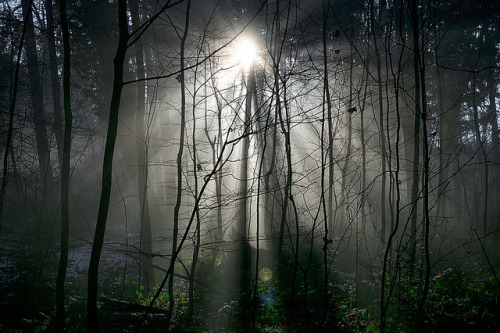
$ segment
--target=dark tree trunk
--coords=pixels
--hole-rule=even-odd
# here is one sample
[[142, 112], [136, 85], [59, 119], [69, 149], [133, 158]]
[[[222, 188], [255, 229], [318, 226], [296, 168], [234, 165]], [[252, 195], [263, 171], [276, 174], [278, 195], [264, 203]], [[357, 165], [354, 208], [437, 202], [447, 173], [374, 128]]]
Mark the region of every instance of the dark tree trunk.
[[500, 133], [498, 125], [497, 110], [496, 102], [497, 90], [496, 92], [497, 87], [495, 77], [495, 72], [493, 72], [488, 76], [489, 99], [490, 104], [488, 120], [490, 124], [491, 128], [492, 136], [492, 145], [491, 158], [493, 161], [492, 165], [494, 165], [492, 173], [492, 180], [495, 184], [494, 188], [496, 188], [492, 194], [493, 197], [491, 201], [494, 202], [500, 200], [500, 171], [499, 167], [500, 163]]
[[127, 19], [127, 4], [126, 0], [119, 0], [118, 7], [119, 39], [114, 60], [114, 71], [112, 96], [110, 106], [108, 129], [107, 133], [103, 165], [102, 184], [101, 195], [96, 226], [94, 238], [88, 272], [87, 324], [88, 323], [88, 332], [100, 332], [97, 313], [98, 281], [98, 276], [99, 262], [102, 250], [110, 201], [112, 178], [113, 157], [117, 133], [119, 111], [123, 85], [124, 64], [127, 47], [127, 43], [129, 39]]
[[444, 193], [445, 185], [445, 181], [447, 173], [446, 167], [444, 164], [444, 149], [443, 145], [445, 116], [444, 95], [443, 76], [440, 66], [439, 61], [439, 54], [437, 49], [435, 55], [436, 71], [438, 84], [437, 88], [439, 111], [439, 138], [440, 142], [438, 155], [439, 167], [440, 171], [438, 177], [438, 188], [437, 209], [438, 219], [443, 218], [446, 207], [446, 194]]
[[63, 36], [64, 55], [63, 56], [63, 78], [64, 100], [64, 136], [61, 175], [61, 241], [60, 258], [56, 286], [56, 316], [55, 329], [59, 332], [64, 332], [65, 322], [64, 298], [65, 293], [64, 289], [68, 262], [69, 219], [69, 193], [70, 171], [71, 138], [72, 132], [72, 122], [70, 74], [71, 70], [69, 33], [66, 9], [66, 0], [60, 0], [60, 5], [61, 25]]
[[[177, 241], [178, 234], [180, 210], [182, 201], [182, 174], [183, 176], [182, 160], [185, 142], [186, 110], [186, 98], [185, 75], [185, 46], [189, 28], [191, 0], [188, 0], [186, 10], [184, 31], [181, 39], [180, 52], [180, 74], [181, 96], [181, 115], [180, 134], [179, 147], [177, 155], [177, 190], [176, 203], [174, 208], [173, 227], [173, 233], [172, 252], [171, 260], [175, 262], [178, 240]], [[171, 263], [170, 267], [172, 268], [168, 283], [168, 289], [169, 303], [167, 317], [167, 322], [170, 323], [171, 321], [175, 304], [174, 297], [174, 265]]]
[[31, 14], [32, 9], [31, 7], [32, 1], [30, 1], [28, 5], [28, 9], [24, 16], [23, 28], [20, 39], [17, 56], [12, 92], [12, 96], [9, 113], [9, 118], [7, 135], [5, 151], [4, 150], [3, 165], [0, 193], [0, 236], [1, 234], [1, 227], [3, 220], [3, 212], [6, 188], [8, 179], [8, 163], [9, 153], [13, 147], [11, 147], [13, 132], [13, 127], [18, 88], [19, 84], [19, 76], [22, 52], [24, 42], [28, 24], [28, 18]]
[[[192, 149], [194, 183], [194, 191], [193, 195], [195, 202], [199, 194], [198, 171], [204, 170], [198, 160], [197, 144], [196, 133], [197, 129], [196, 114], [196, 101], [198, 89], [197, 84], [198, 70], [196, 70], [194, 76], [192, 103]], [[201, 238], [201, 221], [198, 207], [195, 208], [196, 220], [196, 226], [194, 234], [194, 245], [189, 283], [189, 305], [188, 314], [190, 319], [193, 320], [194, 310], [194, 285], [196, 277], [196, 270], [198, 262]], [[208, 111], [207, 98], [207, 94], [206, 83], [204, 87], [205, 108], [204, 112], [206, 116]], [[201, 50], [203, 47], [203, 43], [198, 52], [197, 61], [199, 61]], [[205, 69], [204, 73], [206, 77], [207, 72], [205, 63]]]
[[[430, 216], [429, 200], [430, 164], [430, 155], [428, 139], [427, 112], [426, 78], [425, 65], [425, 47], [418, 48], [415, 60], [419, 62], [419, 75], [422, 98], [421, 105], [421, 117], [423, 132], [423, 139], [422, 143], [423, 147], [423, 195], [423, 202], [424, 228], [423, 232], [424, 236], [423, 243], [424, 241], [423, 252], [425, 267], [424, 284], [422, 294], [417, 311], [417, 321], [421, 331], [425, 331], [425, 314], [424, 309], [428, 294], [430, 283], [431, 264], [430, 259], [430, 225], [431, 221]], [[418, 19], [422, 20], [421, 15]]]
[[484, 169], [484, 186], [483, 209], [482, 220], [483, 230], [483, 234], [486, 235], [487, 231], [487, 216], [488, 210], [489, 190], [489, 173], [488, 158], [485, 146], [485, 142], [483, 142], [479, 122], [478, 108], [477, 101], [477, 86], [476, 88], [477, 80], [475, 73], [473, 76], [472, 89], [473, 118], [474, 122], [474, 128], [478, 149], [482, 153]]
[[[333, 207], [333, 188], [334, 184], [333, 180], [334, 172], [333, 145], [333, 139], [334, 137], [332, 119], [332, 103], [330, 94], [328, 65], [327, 40], [327, 25], [329, 14], [330, 6], [329, 2], [323, 0], [322, 4], [323, 8], [323, 27], [322, 31], [323, 53], [323, 90], [322, 113], [321, 138], [321, 161], [322, 165], [321, 178], [321, 204], [323, 208], [324, 225], [323, 246], [322, 245], [323, 255], [323, 318], [326, 318], [329, 310], [329, 304], [328, 287], [329, 275], [328, 256], [327, 256], [330, 233], [333, 235], [334, 228]], [[328, 168], [329, 172], [328, 183], [328, 204], [325, 203], [325, 175], [326, 163], [325, 152], [329, 159]], [[324, 146], [325, 130], [328, 130], [328, 144], [325, 150]], [[325, 121], [328, 121], [328, 129], [325, 128]], [[325, 103], [327, 112], [325, 113]]]
[[22, 6], [23, 14], [27, 19], [26, 40], [25, 47], [27, 60], [31, 99], [35, 132], [37, 150], [40, 172], [42, 178], [43, 190], [45, 193], [52, 174], [50, 159], [50, 155], [47, 132], [42, 91], [42, 85], [37, 52], [36, 37], [34, 31], [33, 16], [30, 12], [30, 8], [32, 4], [30, 0], [22, 0]]
[[380, 206], [381, 214], [381, 237], [383, 242], [385, 242], [386, 226], [386, 148], [384, 124], [384, 115], [383, 92], [381, 58], [380, 53], [378, 48], [377, 33], [375, 30], [374, 4], [373, 0], [370, 0], [370, 18], [372, 33], [372, 37], [374, 46], [376, 63], [377, 73], [378, 103], [379, 101], [379, 140], [381, 151], [381, 208]]
[[353, 50], [352, 45], [350, 49], [351, 56], [349, 70], [349, 100], [346, 113], [347, 117], [347, 145], [344, 163], [342, 170], [341, 188], [340, 203], [342, 205], [341, 209], [341, 213], [340, 220], [343, 225], [349, 225], [348, 221], [346, 221], [347, 211], [346, 189], [347, 179], [347, 174], [349, 169], [349, 165], [351, 157], [352, 141], [352, 122], [353, 88], [353, 71], [354, 63]]
[[[223, 143], [222, 128], [222, 114], [223, 110], [222, 103], [219, 97], [219, 92], [217, 88], [216, 81], [214, 78], [212, 68], [212, 63], [210, 63], [210, 75], [212, 75], [211, 81], [214, 92], [215, 101], [217, 106], [217, 134], [212, 140], [208, 131], [208, 125], [207, 116], [208, 108], [205, 109], [205, 133], [208, 141], [211, 147], [212, 155], [212, 167], [215, 168], [217, 163], [217, 155], [222, 148]], [[220, 250], [223, 240], [222, 217], [222, 176], [223, 178], [222, 167], [217, 171], [217, 175], [214, 180], [215, 182], [217, 209], [217, 219], [215, 232], [216, 246], [216, 251]]]
[[417, 0], [410, 0], [409, 4], [411, 19], [413, 38], [413, 55], [414, 77], [415, 86], [414, 90], [414, 113], [413, 136], [413, 155], [411, 160], [412, 166], [411, 208], [410, 217], [411, 222], [410, 229], [410, 261], [409, 265], [410, 278], [412, 278], [416, 255], [417, 245], [417, 215], [419, 183], [420, 140], [421, 112], [421, 82], [419, 63], [420, 59], [419, 48], [419, 18], [417, 4]]

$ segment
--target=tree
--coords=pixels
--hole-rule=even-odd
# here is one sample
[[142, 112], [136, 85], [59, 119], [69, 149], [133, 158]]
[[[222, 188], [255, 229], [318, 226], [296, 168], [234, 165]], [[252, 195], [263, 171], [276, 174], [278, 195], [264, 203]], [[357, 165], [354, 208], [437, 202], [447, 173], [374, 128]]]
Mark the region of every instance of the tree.
[[1, 224], [3, 221], [4, 204], [6, 192], [6, 188], [8, 179], [8, 158], [12, 148], [11, 147], [13, 133], [14, 117], [15, 113], [19, 81], [19, 75], [21, 63], [21, 55], [27, 29], [29, 22], [28, 18], [32, 10], [31, 3], [30, 1], [27, 12], [24, 16], [23, 27], [18, 48], [14, 79], [12, 90], [12, 94], [9, 112], [8, 128], [7, 132], [6, 145], [4, 152], [3, 163], [2, 179], [0, 193], [0, 233], [1, 231]]
[[45, 0], [45, 4], [47, 21], [47, 39], [50, 67], [51, 87], [53, 108], [54, 110], [54, 129], [57, 145], [59, 167], [60, 171], [62, 169], [63, 151], [63, 137], [62, 112], [60, 97], [60, 87], [58, 71], [55, 37], [55, 29], [54, 14], [52, 0]]
[[[177, 156], [177, 192], [176, 203], [174, 208], [173, 229], [173, 236], [171, 260], [175, 262], [178, 241], [179, 217], [179, 213], [181, 205], [183, 188], [182, 183], [182, 176], [183, 172], [182, 161], [185, 142], [186, 112], [185, 59], [185, 45], [189, 30], [190, 11], [191, 5], [191, 0], [187, 0], [187, 5], [184, 26], [184, 30], [181, 38], [180, 53], [180, 73], [181, 95], [181, 112], [180, 135], [179, 146]], [[174, 299], [174, 266], [171, 266], [172, 268], [169, 278], [168, 286], [169, 304], [167, 321], [170, 322], [172, 317], [175, 302]]]
[[52, 169], [50, 161], [50, 153], [46, 125], [42, 88], [42, 83], [40, 80], [40, 73], [35, 31], [34, 30], [32, 10], [31, 11], [32, 2], [29, 0], [22, 0], [23, 15], [27, 18], [26, 39], [25, 47], [30, 85], [30, 90], [36, 141], [39, 166], [40, 172], [43, 182], [43, 191], [46, 191], [52, 176]]
[[[152, 290], [155, 284], [155, 277], [151, 258], [152, 250], [152, 238], [151, 221], [149, 205], [148, 192], [149, 159], [148, 154], [148, 138], [146, 132], [146, 90], [145, 81], [138, 81], [137, 86], [136, 141], [138, 172], [138, 183], [140, 224], [141, 236], [140, 247], [141, 253], [140, 255], [141, 271], [144, 276], [145, 286], [145, 293], [149, 294]], [[142, 39], [138, 39], [135, 44], [136, 76], [139, 79], [146, 77], [144, 62], [144, 52]], [[132, 23], [132, 27], [135, 31], [140, 28], [139, 5], [137, 1], [131, 1], [129, 6]]]
[[111, 189], [113, 156], [116, 140], [120, 102], [123, 86], [123, 67], [129, 39], [127, 16], [127, 5], [126, 0], [120, 0], [118, 4], [119, 39], [114, 60], [113, 61], [114, 65], [113, 88], [110, 106], [106, 143], [103, 163], [102, 186], [98, 217], [97, 220], [88, 273], [88, 285], [87, 314], [88, 330], [91, 332], [100, 332], [97, 314], [98, 270], [103, 243], [107, 217], [109, 208]]
[[56, 331], [63, 332], [65, 327], [65, 311], [64, 307], [65, 301], [65, 294], [64, 289], [68, 260], [69, 224], [70, 226], [69, 207], [69, 193], [70, 171], [71, 143], [72, 129], [73, 123], [71, 105], [71, 51], [70, 47], [68, 22], [66, 10], [66, 4], [65, 0], [60, 0], [61, 26], [63, 37], [64, 54], [63, 63], [64, 115], [64, 137], [61, 172], [61, 251], [57, 278], [56, 293], [56, 320], [55, 327]]

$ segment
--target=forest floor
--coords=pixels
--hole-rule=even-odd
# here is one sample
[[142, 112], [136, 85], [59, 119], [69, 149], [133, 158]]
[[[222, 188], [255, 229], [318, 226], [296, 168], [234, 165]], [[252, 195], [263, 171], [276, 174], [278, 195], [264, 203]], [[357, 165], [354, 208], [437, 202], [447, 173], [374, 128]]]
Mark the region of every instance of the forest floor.
[[[178, 278], [175, 285], [175, 308], [173, 319], [167, 328], [167, 312], [168, 298], [164, 290], [147, 320], [141, 327], [141, 332], [249, 332], [248, 326], [242, 326], [241, 321], [244, 316], [247, 323], [254, 323], [255, 332], [379, 332], [379, 326], [377, 294], [379, 281], [372, 272], [357, 279], [350, 273], [333, 273], [329, 288], [329, 310], [325, 314], [321, 286], [321, 272], [311, 269], [307, 296], [302, 282], [297, 282], [293, 298], [290, 300], [290, 267], [281, 268], [270, 265], [274, 273], [268, 281], [260, 281], [257, 285], [257, 297], [239, 294], [238, 288], [229, 284], [234, 277], [234, 262], [218, 262], [216, 257], [207, 259], [199, 264], [198, 274], [200, 283], [195, 283], [195, 294], [193, 314], [189, 316], [189, 284], [186, 279]], [[37, 332], [50, 331], [54, 314], [56, 261], [57, 255], [53, 253], [41, 253], [31, 246], [3, 242], [1, 247], [0, 276], [0, 332]], [[432, 276], [426, 308], [426, 332], [500, 332], [500, 288], [495, 276], [480, 268], [475, 270], [469, 267], [456, 267], [443, 270]], [[131, 332], [136, 330], [151, 300], [152, 294], [146, 295], [137, 282], [127, 276], [137, 276], [135, 265], [131, 260], [126, 276], [122, 267], [115, 262], [123, 260], [112, 251], [104, 252], [100, 276], [99, 314], [103, 332]], [[66, 287], [67, 305], [67, 317], [66, 324], [69, 332], [85, 332], [86, 314], [86, 282], [85, 259], [80, 255], [72, 257], [72, 270], [68, 272]], [[421, 285], [418, 281], [408, 288], [394, 291], [388, 316], [388, 327], [390, 332], [414, 332], [414, 312], [420, 296]], [[364, 301], [361, 292], [363, 288], [367, 290], [364, 294]]]

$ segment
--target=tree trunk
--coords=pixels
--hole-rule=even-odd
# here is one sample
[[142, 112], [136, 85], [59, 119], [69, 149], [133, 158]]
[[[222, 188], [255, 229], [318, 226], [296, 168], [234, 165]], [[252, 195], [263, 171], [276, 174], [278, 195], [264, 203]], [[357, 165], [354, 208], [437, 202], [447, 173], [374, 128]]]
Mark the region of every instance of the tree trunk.
[[[212, 150], [212, 167], [215, 168], [217, 164], [217, 155], [222, 149], [223, 141], [222, 132], [222, 113], [223, 109], [216, 83], [212, 70], [210, 72], [212, 79], [212, 86], [214, 90], [214, 95], [217, 108], [217, 134], [212, 140], [208, 131], [207, 113], [209, 109], [205, 108], [205, 133]], [[217, 211], [217, 217], [215, 237], [216, 239], [216, 251], [220, 250], [223, 241], [222, 218], [222, 168], [220, 168], [217, 173], [215, 180]], [[207, 96], [205, 92], [205, 99]], [[211, 62], [210, 66], [212, 66]]]
[[496, 191], [492, 194], [493, 196], [492, 202], [497, 202], [500, 198], [500, 170], [498, 166], [500, 163], [500, 133], [498, 125], [497, 110], [496, 102], [495, 102], [497, 94], [497, 88], [495, 78], [495, 72], [492, 72], [488, 78], [489, 100], [490, 104], [488, 120], [490, 124], [491, 128], [492, 136], [492, 147], [491, 158], [489, 158], [493, 160], [493, 165], [497, 166], [493, 168], [492, 177], [495, 184]]
[[343, 225], [349, 225], [348, 221], [345, 220], [347, 215], [346, 189], [347, 177], [351, 155], [352, 139], [352, 125], [353, 101], [353, 68], [354, 64], [353, 49], [351, 44], [350, 52], [351, 56], [349, 70], [349, 100], [347, 108], [347, 132], [348, 130], [347, 139], [347, 146], [344, 163], [342, 170], [341, 191], [340, 202], [342, 206], [340, 220]]
[[[179, 223], [179, 216], [182, 200], [182, 160], [184, 148], [186, 119], [186, 94], [184, 65], [185, 59], [185, 45], [189, 29], [190, 12], [191, 0], [188, 0], [185, 17], [185, 23], [184, 32], [181, 39], [180, 52], [180, 74], [181, 96], [181, 113], [180, 134], [179, 147], [177, 157], [177, 194], [176, 203], [174, 208], [172, 254], [171, 260], [175, 260], [177, 248], [177, 242]], [[170, 323], [171, 321], [175, 304], [174, 297], [174, 267], [171, 263], [172, 271], [168, 283], [168, 288], [169, 304], [167, 316], [167, 322]]]
[[56, 51], [54, 25], [55, 27], [52, 0], [45, 0], [45, 4], [47, 20], [47, 33], [48, 49], [50, 69], [51, 85], [54, 114], [54, 131], [56, 139], [59, 166], [59, 170], [62, 170], [63, 148], [63, 137], [62, 110], [60, 96], [60, 86]]
[[[331, 101], [328, 74], [328, 61], [327, 44], [327, 32], [326, 28], [328, 20], [330, 6], [329, 2], [323, 0], [322, 4], [323, 8], [323, 27], [322, 31], [323, 53], [323, 90], [322, 113], [321, 138], [321, 160], [322, 164], [321, 179], [321, 204], [323, 208], [324, 226], [323, 247], [322, 245], [323, 255], [323, 305], [324, 309], [322, 318], [326, 318], [329, 310], [328, 284], [329, 278], [328, 256], [327, 256], [330, 233], [333, 235], [334, 220], [333, 217], [333, 188], [334, 184], [333, 180], [334, 172], [333, 145], [333, 136], [334, 138], [332, 119], [332, 103]], [[329, 159], [328, 167], [329, 172], [328, 183], [328, 202], [326, 206], [325, 201], [325, 184], [324, 184], [326, 164], [324, 144], [325, 121], [328, 121], [328, 142], [326, 154]], [[327, 118], [325, 120], [325, 103], [327, 108], [326, 113]]]
[[[149, 294], [152, 290], [155, 284], [155, 279], [151, 256], [152, 252], [152, 234], [148, 195], [149, 158], [148, 155], [148, 135], [146, 127], [146, 109], [145, 102], [146, 96], [145, 81], [140, 81], [136, 83], [137, 85], [137, 102], [136, 125], [136, 146], [138, 166], [138, 184], [140, 223], [141, 236], [140, 248], [141, 252], [140, 265], [141, 272], [144, 277], [145, 294]], [[142, 40], [140, 37], [134, 45], [135, 49], [136, 65], [136, 75], [138, 79], [145, 78], [144, 53]], [[139, 9], [137, 0], [129, 2], [130, 15], [132, 20], [132, 26], [135, 31], [140, 25]]]
[[487, 231], [487, 215], [488, 211], [489, 187], [489, 175], [488, 158], [487, 153], [485, 147], [485, 142], [483, 142], [479, 125], [479, 120], [477, 100], [476, 91], [477, 90], [476, 85], [477, 81], [475, 73], [473, 76], [472, 89], [473, 89], [472, 94], [473, 113], [474, 127], [476, 139], [478, 145], [478, 149], [481, 151], [483, 159], [484, 171], [484, 186], [483, 209], [482, 219], [483, 231], [483, 235], [486, 235]]
[[415, 263], [417, 238], [417, 211], [418, 203], [419, 181], [420, 142], [421, 100], [421, 83], [419, 63], [420, 59], [419, 50], [419, 30], [417, 0], [410, 0], [409, 4], [412, 23], [413, 43], [413, 59], [415, 88], [414, 95], [414, 113], [413, 136], [413, 155], [411, 160], [412, 164], [412, 172], [411, 205], [410, 219], [411, 223], [410, 228], [410, 261], [409, 265], [410, 279], [412, 276]]
[[63, 44], [64, 48], [63, 59], [63, 78], [64, 100], [64, 135], [63, 150], [61, 172], [61, 243], [60, 258], [56, 286], [56, 319], [55, 328], [57, 332], [64, 332], [65, 324], [64, 293], [65, 295], [64, 287], [65, 283], [68, 260], [69, 222], [69, 194], [71, 143], [72, 127], [71, 92], [70, 78], [71, 68], [69, 32], [66, 9], [66, 0], [60, 0], [60, 5], [61, 25], [63, 36]]
[[438, 82], [437, 91], [438, 96], [439, 114], [439, 150], [438, 154], [439, 167], [440, 171], [438, 175], [438, 192], [437, 205], [436, 210], [438, 215], [438, 219], [443, 218], [446, 210], [446, 194], [444, 193], [445, 185], [445, 181], [447, 174], [446, 170], [447, 168], [444, 164], [444, 152], [443, 141], [444, 135], [445, 117], [443, 76], [440, 66], [439, 61], [439, 54], [437, 49], [435, 53], [436, 73]]
[[251, 131], [252, 113], [252, 101], [255, 95], [256, 83], [253, 63], [247, 71], [246, 84], [247, 88], [245, 100], [245, 111], [243, 123], [243, 130], [241, 142], [242, 152], [241, 151], [240, 169], [239, 192], [240, 201], [238, 209], [237, 228], [236, 242], [238, 243], [238, 254], [240, 262], [239, 281], [240, 291], [239, 289], [240, 297], [239, 303], [240, 309], [239, 327], [248, 327], [250, 320], [250, 313], [248, 305], [249, 295], [251, 288], [250, 284], [251, 276], [251, 256], [250, 247], [248, 243], [248, 237], [247, 228], [249, 223], [247, 211], [248, 207], [248, 178], [250, 135]]
[[[423, 240], [424, 244], [423, 253], [425, 265], [424, 288], [423, 286], [422, 296], [417, 311], [417, 323], [419, 326], [421, 331], [425, 331], [425, 314], [424, 309], [428, 294], [430, 282], [431, 267], [429, 241], [430, 243], [430, 217], [429, 198], [430, 166], [430, 156], [428, 140], [427, 115], [427, 99], [426, 90], [425, 61], [424, 54], [420, 54], [420, 50], [424, 53], [426, 48], [422, 46], [423, 47], [417, 49], [416, 59], [419, 63], [419, 75], [422, 97], [421, 112], [421, 116], [423, 131], [423, 167], [423, 207], [424, 221]], [[422, 20], [421, 15], [419, 20]]]
[[495, 101], [497, 94], [497, 87], [495, 77], [495, 73], [493, 72], [488, 76], [489, 100], [490, 104], [488, 120], [492, 128], [492, 151], [493, 149], [492, 156], [497, 164], [500, 162], [500, 133], [498, 125], [497, 110], [497, 105]]
[[[196, 222], [196, 226], [194, 234], [194, 247], [193, 251], [188, 294], [189, 292], [189, 304], [188, 315], [191, 320], [193, 319], [194, 311], [194, 287], [197, 265], [199, 257], [199, 253], [201, 238], [201, 221], [199, 211], [199, 207], [195, 207]], [[196, 101], [198, 88], [197, 87], [197, 82], [198, 70], [196, 70], [194, 76], [193, 83], [192, 112], [192, 120], [193, 124], [192, 131], [192, 150], [193, 164], [194, 186], [194, 191], [193, 195], [195, 202], [199, 194], [198, 178], [198, 171], [202, 171], [203, 169], [197, 157], [196, 129], [197, 131], [196, 122]], [[207, 94], [206, 83], [204, 87], [205, 111], [204, 109], [206, 115], [208, 107], [207, 104]], [[198, 62], [201, 51], [199, 51], [197, 60]], [[206, 74], [206, 65], [205, 67], [205, 76]]]
[[32, 4], [30, 0], [22, 0], [22, 4], [23, 16], [27, 17], [26, 41], [25, 46], [28, 68], [28, 72], [32, 107], [36, 142], [39, 165], [42, 181], [43, 191], [46, 191], [52, 175], [50, 160], [50, 153], [47, 133], [42, 90], [42, 85], [37, 52], [36, 37], [34, 32], [33, 17], [30, 8]]
[[8, 174], [8, 163], [9, 153], [13, 147], [11, 147], [13, 132], [13, 127], [18, 88], [19, 84], [19, 76], [22, 53], [23, 46], [28, 24], [28, 16], [31, 15], [32, 9], [31, 5], [33, 0], [29, 1], [27, 13], [23, 14], [24, 19], [23, 28], [21, 35], [17, 54], [16, 63], [12, 93], [12, 97], [10, 105], [8, 127], [5, 151], [4, 150], [2, 176], [0, 192], [0, 237], [1, 235], [1, 226], [3, 222], [3, 213]]
[[114, 60], [114, 68], [113, 87], [109, 114], [109, 118], [105, 149], [104, 155], [102, 181], [101, 195], [94, 238], [88, 272], [87, 322], [89, 332], [100, 332], [97, 313], [98, 281], [98, 276], [99, 262], [102, 250], [111, 194], [113, 157], [117, 133], [118, 121], [123, 84], [124, 64], [127, 47], [127, 43], [129, 39], [127, 19], [127, 4], [126, 0], [119, 0], [118, 7], [119, 39]]
[[379, 137], [381, 152], [381, 208], [381, 237], [383, 242], [385, 242], [386, 226], [386, 148], [384, 124], [384, 115], [383, 92], [381, 60], [376, 36], [374, 12], [374, 0], [370, 0], [370, 18], [372, 30], [372, 37], [374, 45], [376, 63], [377, 73], [378, 100], [379, 104]]

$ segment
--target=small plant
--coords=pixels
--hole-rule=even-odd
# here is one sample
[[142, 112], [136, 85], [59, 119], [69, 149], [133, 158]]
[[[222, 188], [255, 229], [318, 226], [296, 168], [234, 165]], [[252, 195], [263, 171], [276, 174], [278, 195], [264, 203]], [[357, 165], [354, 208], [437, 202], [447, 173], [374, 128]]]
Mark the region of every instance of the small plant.
[[[158, 287], [154, 287], [152, 291], [149, 295], [145, 296], [144, 297], [143, 292], [146, 288], [142, 285], [140, 285], [138, 290], [136, 290], [136, 303], [147, 306], [149, 306], [152, 301], [154, 296], [157, 292], [158, 291]], [[168, 298], [169, 300], [168, 294], [166, 290], [162, 290], [162, 291], [156, 300], [154, 306], [159, 307], [166, 307], [168, 303]]]

